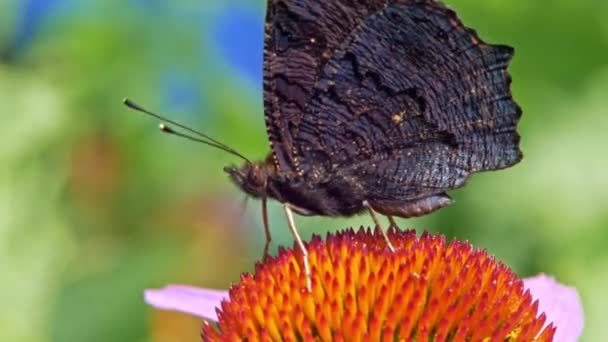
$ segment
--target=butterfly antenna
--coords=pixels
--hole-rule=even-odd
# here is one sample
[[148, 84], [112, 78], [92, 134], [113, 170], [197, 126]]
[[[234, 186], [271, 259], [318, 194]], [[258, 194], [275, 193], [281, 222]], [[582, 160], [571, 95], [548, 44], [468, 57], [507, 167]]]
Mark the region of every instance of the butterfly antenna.
[[164, 122], [180, 128], [194, 134], [194, 136], [183, 133], [175, 130], [168, 125], [162, 124], [160, 126], [161, 131], [165, 133], [175, 135], [190, 140], [202, 143], [222, 150], [245, 160], [246, 162], [251, 163], [249, 159], [227, 145], [199, 131], [150, 111], [146, 109], [127, 98], [123, 99], [124, 104], [131, 109], [156, 118]]
[[195, 136], [189, 135], [175, 130], [166, 124], [160, 124], [159, 129], [164, 133], [177, 136], [183, 138], [193, 141], [201, 143], [220, 149], [230, 153], [234, 153], [231, 151], [227, 151], [224, 146], [216, 144], [212, 142], [198, 138]]

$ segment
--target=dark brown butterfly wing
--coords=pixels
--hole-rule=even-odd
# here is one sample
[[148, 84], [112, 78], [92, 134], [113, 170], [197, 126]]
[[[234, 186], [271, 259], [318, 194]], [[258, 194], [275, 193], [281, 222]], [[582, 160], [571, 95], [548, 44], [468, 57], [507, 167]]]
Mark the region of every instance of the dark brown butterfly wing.
[[313, 90], [329, 59], [350, 34], [364, 19], [384, 6], [388, 0], [268, 0], [265, 34], [264, 67], [264, 101], [267, 131], [272, 148], [276, 166], [283, 171], [292, 171], [294, 166], [293, 131], [299, 125], [306, 106], [312, 94]]
[[317, 182], [328, 182], [335, 176], [356, 178], [371, 198], [410, 199], [439, 193], [462, 185], [469, 173], [508, 167], [520, 161], [519, 136], [515, 128], [522, 112], [512, 98], [507, 67], [513, 53], [510, 47], [485, 44], [473, 31], [464, 27], [454, 12], [435, 2], [425, 1], [410, 1], [406, 4], [392, 4], [366, 17], [340, 44], [322, 70], [308, 102], [303, 103], [304, 115], [298, 117], [298, 124], [287, 128], [293, 140], [293, 158], [296, 171]]

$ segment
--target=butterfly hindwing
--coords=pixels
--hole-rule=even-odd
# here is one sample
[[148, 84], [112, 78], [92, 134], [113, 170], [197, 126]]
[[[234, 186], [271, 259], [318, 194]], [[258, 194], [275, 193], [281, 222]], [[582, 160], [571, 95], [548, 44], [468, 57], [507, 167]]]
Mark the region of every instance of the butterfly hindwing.
[[507, 167], [521, 160], [516, 126], [522, 111], [512, 99], [507, 67], [512, 55], [512, 48], [485, 44], [472, 30], [465, 28], [453, 11], [438, 3], [430, 1], [407, 1], [392, 4], [367, 16], [336, 48], [318, 76], [296, 124], [286, 127], [293, 143], [292, 160], [296, 171], [318, 181], [327, 181], [336, 176], [360, 179], [361, 186], [369, 188], [370, 195], [415, 198], [461, 186], [469, 173]]

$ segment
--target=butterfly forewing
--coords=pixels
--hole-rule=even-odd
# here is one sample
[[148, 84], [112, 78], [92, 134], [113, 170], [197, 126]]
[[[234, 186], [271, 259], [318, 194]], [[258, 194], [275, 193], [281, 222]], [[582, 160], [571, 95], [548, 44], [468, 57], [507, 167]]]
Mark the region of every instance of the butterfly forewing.
[[370, 15], [386, 5], [387, 0], [326, 0], [320, 1], [298, 0], [268, 0], [265, 33], [264, 68], [264, 100], [267, 131], [277, 166], [284, 172], [292, 171], [296, 163], [293, 142], [292, 130], [298, 127], [313, 90], [328, 61], [352, 31]]

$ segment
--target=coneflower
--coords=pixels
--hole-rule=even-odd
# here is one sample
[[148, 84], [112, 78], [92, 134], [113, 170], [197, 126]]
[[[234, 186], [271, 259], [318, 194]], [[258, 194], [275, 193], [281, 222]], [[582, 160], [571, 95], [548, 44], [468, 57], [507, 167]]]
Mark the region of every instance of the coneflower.
[[145, 300], [155, 307], [185, 312], [204, 317], [202, 336], [204, 341], [479, 341], [576, 341], [582, 330], [582, 310], [576, 290], [559, 285], [549, 277], [541, 276], [527, 280], [520, 279], [507, 267], [482, 251], [465, 242], [454, 241], [447, 243], [444, 237], [424, 233], [419, 239], [413, 231], [390, 230], [389, 237], [397, 251], [389, 251], [380, 232], [361, 229], [357, 232], [349, 230], [327, 235], [325, 240], [315, 236], [307, 245], [312, 276], [312, 290], [308, 291], [302, 266], [302, 257], [298, 249], [280, 249], [278, 255], [258, 264], [254, 274], [245, 274], [228, 292], [171, 285], [161, 290], [146, 290]]

